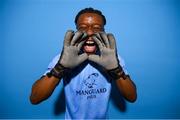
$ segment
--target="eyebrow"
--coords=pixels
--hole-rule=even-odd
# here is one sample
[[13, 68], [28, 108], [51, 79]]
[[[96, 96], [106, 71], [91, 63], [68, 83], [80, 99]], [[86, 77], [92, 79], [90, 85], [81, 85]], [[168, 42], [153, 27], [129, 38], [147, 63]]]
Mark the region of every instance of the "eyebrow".
[[[81, 23], [76, 25], [79, 26], [83, 25], [90, 26], [84, 23]], [[101, 27], [103, 27], [103, 25], [97, 24], [91, 24], [93, 25], [97, 25]]]

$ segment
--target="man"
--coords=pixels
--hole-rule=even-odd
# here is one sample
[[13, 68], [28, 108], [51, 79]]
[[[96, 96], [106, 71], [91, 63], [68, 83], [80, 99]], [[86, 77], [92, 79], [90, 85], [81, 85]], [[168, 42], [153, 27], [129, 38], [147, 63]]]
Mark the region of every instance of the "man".
[[120, 56], [117, 55], [115, 40], [114, 36], [112, 34], [108, 34], [104, 32], [104, 27], [106, 23], [106, 20], [103, 14], [98, 10], [91, 8], [87, 8], [80, 11], [76, 16], [75, 21], [77, 32], [71, 31], [73, 30], [68, 30], [64, 38], [64, 46], [61, 55], [57, 55], [49, 65], [48, 68], [43, 77], [35, 82], [32, 88], [32, 92], [30, 98], [31, 104], [37, 104], [48, 98], [53, 92], [56, 87], [62, 78], [64, 86], [66, 102], [66, 109], [65, 118], [76, 118], [74, 119], [82, 118], [80, 119], [89, 118], [107, 118], [107, 111], [112, 82], [115, 82], [120, 92], [125, 99], [130, 102], [134, 102], [136, 99], [136, 89], [135, 85], [132, 81], [124, 68], [124, 63]]

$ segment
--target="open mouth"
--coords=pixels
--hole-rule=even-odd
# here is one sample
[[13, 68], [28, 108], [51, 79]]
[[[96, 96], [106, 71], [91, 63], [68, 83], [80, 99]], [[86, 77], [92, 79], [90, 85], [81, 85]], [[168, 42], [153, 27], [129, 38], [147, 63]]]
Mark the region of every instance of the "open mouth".
[[85, 52], [88, 53], [95, 53], [96, 49], [96, 43], [92, 40], [88, 40], [84, 43], [84, 47], [83, 47]]
[[87, 40], [84, 45], [87, 46], [85, 45], [90, 46], [95, 46], [96, 45], [94, 41]]

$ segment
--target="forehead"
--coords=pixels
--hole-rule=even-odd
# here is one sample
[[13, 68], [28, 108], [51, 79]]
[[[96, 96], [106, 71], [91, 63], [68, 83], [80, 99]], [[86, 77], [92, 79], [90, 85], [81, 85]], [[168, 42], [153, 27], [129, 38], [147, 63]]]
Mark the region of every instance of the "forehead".
[[84, 13], [80, 15], [77, 21], [78, 24], [85, 24], [83, 23], [88, 24], [94, 24], [92, 23], [97, 24], [103, 25], [103, 20], [102, 16], [95, 13]]

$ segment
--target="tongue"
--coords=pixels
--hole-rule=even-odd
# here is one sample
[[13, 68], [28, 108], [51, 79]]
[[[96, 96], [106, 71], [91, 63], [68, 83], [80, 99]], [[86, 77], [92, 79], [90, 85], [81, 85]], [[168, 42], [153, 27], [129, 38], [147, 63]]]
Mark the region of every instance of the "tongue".
[[96, 49], [96, 48], [95, 44], [94, 46], [90, 46], [86, 45], [84, 47], [85, 52], [90, 53], [95, 53]]

